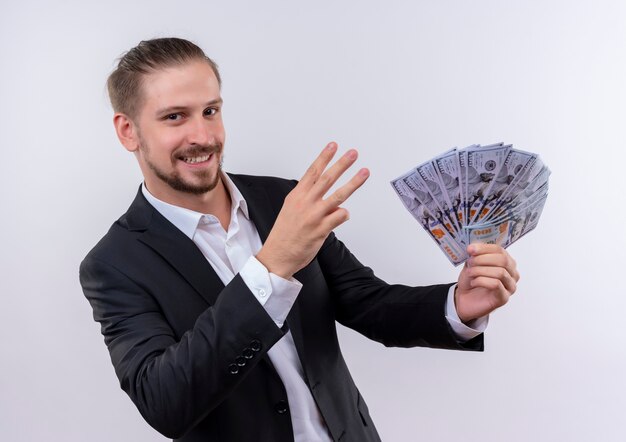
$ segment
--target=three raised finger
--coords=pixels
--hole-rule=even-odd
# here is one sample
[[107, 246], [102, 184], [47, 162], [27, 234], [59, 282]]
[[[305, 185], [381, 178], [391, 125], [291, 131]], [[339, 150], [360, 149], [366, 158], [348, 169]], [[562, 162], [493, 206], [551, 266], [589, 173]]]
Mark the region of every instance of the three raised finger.
[[337, 189], [324, 200], [324, 205], [327, 212], [336, 208], [348, 199], [358, 188], [362, 186], [369, 176], [369, 170], [366, 168], [362, 168], [345, 184]]
[[329, 168], [320, 175], [311, 189], [311, 198], [316, 199], [323, 198], [328, 191], [350, 166], [356, 161], [358, 154], [356, 150], [351, 149], [343, 155]]
[[308, 190], [315, 185], [336, 153], [337, 149], [337, 144], [331, 141], [320, 153], [319, 155], [309, 167], [299, 182], [298, 187]]

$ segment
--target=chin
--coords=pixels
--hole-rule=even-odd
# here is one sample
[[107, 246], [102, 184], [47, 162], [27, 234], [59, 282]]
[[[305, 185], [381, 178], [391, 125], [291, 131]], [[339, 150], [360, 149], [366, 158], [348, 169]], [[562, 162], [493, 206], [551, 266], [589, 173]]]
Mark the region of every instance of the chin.
[[219, 171], [214, 175], [212, 174], [207, 174], [201, 177], [195, 176], [185, 179], [179, 173], [165, 174], [155, 170], [158, 179], [172, 189], [178, 192], [194, 195], [201, 195], [210, 192], [216, 188], [221, 179]]
[[219, 183], [221, 179], [220, 174], [216, 172], [216, 175], [209, 180], [203, 180], [194, 183], [181, 181], [177, 183], [179, 188], [173, 187], [177, 190], [192, 194], [199, 195], [204, 194], [210, 192], [216, 188]]

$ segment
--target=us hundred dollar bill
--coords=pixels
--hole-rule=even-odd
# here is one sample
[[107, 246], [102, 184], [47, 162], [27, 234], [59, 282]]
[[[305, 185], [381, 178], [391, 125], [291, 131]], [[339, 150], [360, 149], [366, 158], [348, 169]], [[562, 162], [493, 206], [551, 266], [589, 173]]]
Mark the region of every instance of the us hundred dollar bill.
[[469, 213], [471, 204], [470, 199], [468, 179], [468, 152], [479, 148], [488, 149], [503, 146], [505, 143], [498, 143], [496, 144], [491, 144], [486, 146], [482, 146], [478, 144], [474, 144], [458, 151], [459, 163], [459, 175], [461, 179], [461, 186], [462, 208], [463, 226], [468, 225], [470, 220], [470, 215]]
[[519, 150], [511, 149], [508, 154], [500, 171], [486, 199], [480, 215], [477, 221], [489, 219], [495, 209], [503, 200], [508, 190], [516, 178], [521, 174], [525, 173], [529, 165], [537, 159], [537, 155]]
[[[468, 221], [467, 206], [466, 202], [467, 194], [466, 190], [467, 164], [467, 150], [465, 149], [457, 152], [459, 168], [460, 188], [460, 194], [461, 202], [460, 207], [457, 211], [457, 219], [461, 219], [461, 224], [464, 226], [468, 224], [467, 219]], [[469, 239], [466, 237], [467, 233], [464, 229], [462, 233], [465, 243], [469, 243]], [[469, 146], [474, 147], [475, 145]]]
[[392, 186], [407, 209], [436, 243], [448, 258], [454, 265], [458, 265], [463, 262], [468, 258], [466, 251], [458, 244], [450, 233], [443, 224], [441, 216], [437, 216], [433, 209], [437, 205], [433, 204], [432, 197], [422, 184], [418, 186], [414, 184], [415, 178], [409, 179], [412, 175], [416, 175], [416, 172], [412, 172], [396, 179], [391, 182]]
[[[547, 194], [539, 200], [533, 206], [528, 208], [521, 231], [521, 233], [519, 236], [512, 238], [511, 244], [525, 235], [536, 227], [538, 223], [547, 199]], [[506, 244], [506, 246], [510, 245], [510, 244]]]
[[468, 157], [467, 176], [467, 203], [469, 208], [468, 213], [469, 224], [474, 223], [477, 219], [486, 197], [489, 193], [495, 178], [498, 174], [512, 145], [504, 146], [482, 147], [468, 149], [467, 153]]
[[504, 220], [498, 223], [492, 223], [480, 225], [475, 225], [465, 226], [469, 240], [470, 243], [481, 243], [502, 245], [507, 241], [510, 221], [508, 220]]
[[450, 218], [452, 218], [457, 227], [457, 231], [461, 231], [463, 224], [460, 208], [462, 202], [461, 195], [461, 180], [459, 174], [459, 159], [457, 149], [453, 149], [435, 158], [432, 162], [442, 189], [445, 202], [444, 209], [447, 209]]
[[493, 223], [497, 223], [503, 220], [515, 218], [521, 213], [527, 210], [527, 208], [535, 205], [538, 201], [546, 196], [548, 192], [548, 184], [547, 182], [538, 188], [536, 192], [526, 198], [516, 199], [510, 204], [503, 208], [498, 217], [493, 218], [486, 222], [480, 224]]
[[458, 265], [468, 258], [466, 251], [468, 244], [476, 242], [496, 244], [507, 247], [536, 227], [547, 198], [550, 171], [537, 154], [514, 149], [503, 142], [486, 146], [472, 145], [462, 149], [452, 149], [420, 165], [393, 181], [392, 185], [406, 208], [434, 240], [453, 264]]
[[537, 188], [541, 185], [543, 180], [547, 180], [550, 174], [549, 170], [540, 157], [538, 156], [527, 163], [523, 168], [515, 177], [511, 184], [509, 185], [492, 210], [490, 216], [497, 216], [502, 208], [510, 204], [514, 199], [523, 197], [529, 193], [529, 189]]
[[450, 233], [451, 233], [455, 239], [460, 237], [460, 226], [453, 220], [457, 217], [450, 216], [449, 206], [444, 195], [445, 192], [440, 183], [433, 163], [429, 161], [416, 167], [418, 177], [412, 176], [407, 178], [415, 183], [413, 184], [425, 184], [427, 190], [431, 196], [437, 208], [442, 213], [442, 221]]
[[528, 199], [537, 199], [537, 196], [546, 194], [548, 189], [548, 180], [551, 173], [550, 169], [541, 164], [541, 168], [539, 171], [530, 182], [524, 181], [523, 185], [519, 185], [514, 192], [508, 193], [492, 213], [489, 219], [492, 219], [501, 217], [508, 211], [515, 210], [516, 207], [528, 204]]
[[517, 212], [515, 216], [507, 220], [509, 224], [509, 230], [505, 242], [501, 245], [506, 248], [534, 229], [537, 225], [547, 199], [547, 193], [540, 198], [535, 200], [532, 204], [528, 205], [522, 210]]
[[505, 248], [511, 245], [525, 234], [534, 229], [537, 225], [547, 198], [547, 193], [548, 185], [546, 182], [533, 196], [523, 201], [519, 206], [513, 207], [507, 207], [502, 216], [485, 223], [465, 226], [470, 242], [480, 242], [500, 245]]

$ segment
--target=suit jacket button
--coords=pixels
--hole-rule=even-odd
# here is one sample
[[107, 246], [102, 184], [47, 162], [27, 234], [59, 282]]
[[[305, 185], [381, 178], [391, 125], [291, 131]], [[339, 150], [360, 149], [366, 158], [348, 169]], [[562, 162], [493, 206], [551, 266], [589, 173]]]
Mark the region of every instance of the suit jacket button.
[[288, 410], [288, 405], [287, 401], [283, 400], [281, 400], [275, 404], [275, 409], [278, 414], [285, 414]]
[[254, 352], [249, 348], [245, 348], [242, 353], [243, 357], [246, 359], [252, 359], [254, 356]]
[[245, 358], [243, 356], [239, 356], [235, 358], [235, 362], [237, 366], [241, 367], [245, 366], [247, 362]]
[[261, 350], [261, 343], [259, 340], [255, 339], [253, 340], [252, 340], [250, 344], [250, 349], [251, 347], [252, 351], [257, 352]]
[[236, 363], [235, 365], [234, 363], [232, 364], [230, 364], [228, 368], [229, 372], [229, 373], [234, 375], [238, 373], [239, 372], [239, 368]]

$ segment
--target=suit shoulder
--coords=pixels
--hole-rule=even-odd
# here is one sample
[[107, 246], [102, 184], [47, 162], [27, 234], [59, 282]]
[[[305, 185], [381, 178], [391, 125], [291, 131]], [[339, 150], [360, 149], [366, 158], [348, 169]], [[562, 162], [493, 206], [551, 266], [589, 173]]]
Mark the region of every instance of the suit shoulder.
[[86, 255], [80, 265], [81, 270], [89, 261], [95, 260], [108, 263], [113, 262], [121, 256], [127, 255], [134, 244], [136, 244], [137, 232], [130, 231], [126, 225], [126, 215], [124, 215], [113, 223], [107, 232]]
[[110, 263], [120, 261], [121, 258], [126, 256], [135, 257], [139, 242], [137, 240], [140, 235], [145, 231], [150, 224], [154, 222], [156, 212], [143, 195], [140, 187], [133, 201], [130, 205], [126, 212], [113, 223], [107, 232], [89, 252], [81, 264], [81, 269], [84, 263], [93, 259]]
[[239, 174], [234, 174], [228, 173], [229, 176], [237, 186], [245, 185], [254, 186], [259, 186], [267, 188], [277, 192], [283, 192], [286, 194], [290, 192], [299, 182], [296, 180], [270, 176], [263, 176]]

